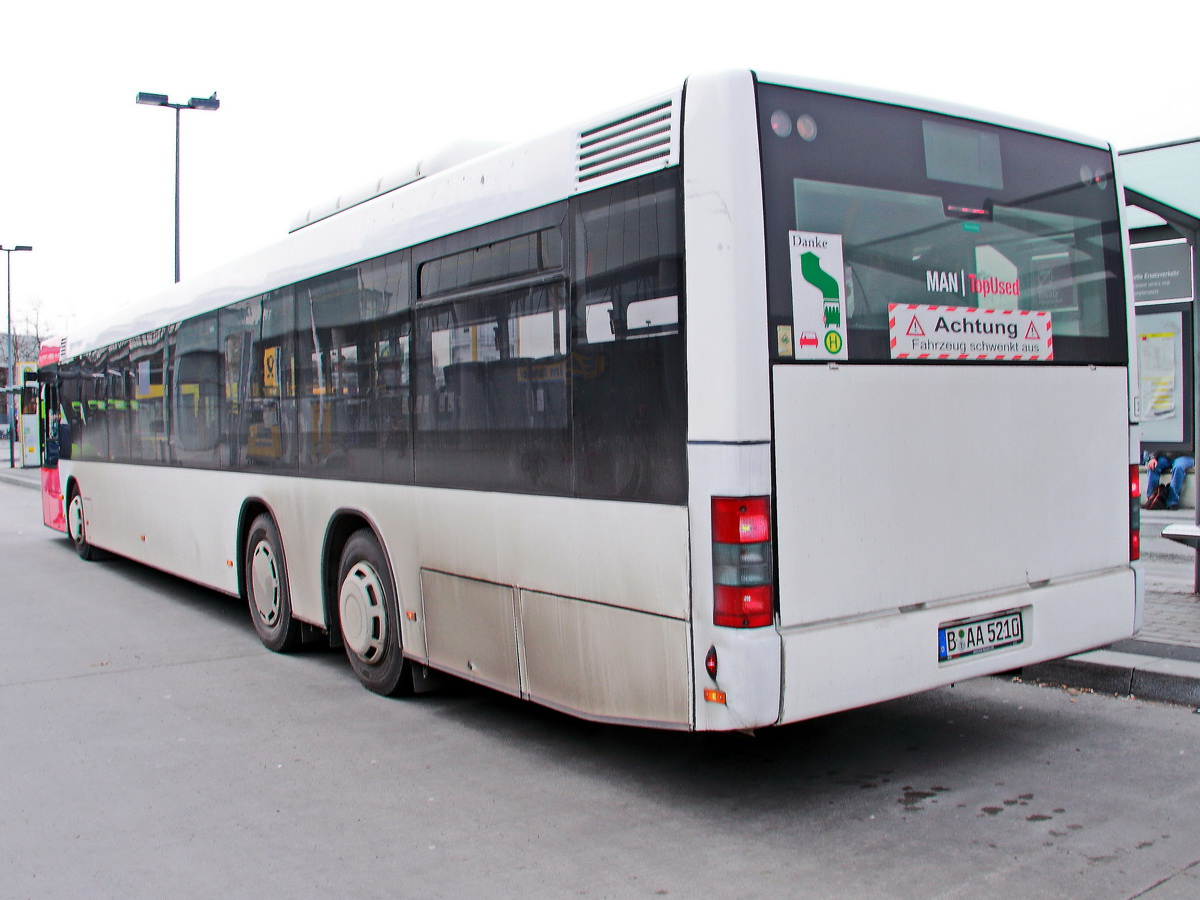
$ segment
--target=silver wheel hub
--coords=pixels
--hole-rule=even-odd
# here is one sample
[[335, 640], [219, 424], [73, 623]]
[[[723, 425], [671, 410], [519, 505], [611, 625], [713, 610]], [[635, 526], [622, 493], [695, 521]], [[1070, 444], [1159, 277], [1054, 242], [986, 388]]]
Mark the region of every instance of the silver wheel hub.
[[254, 549], [251, 558], [251, 577], [253, 600], [260, 619], [268, 626], [273, 626], [277, 623], [280, 613], [280, 589], [281, 581], [276, 559], [270, 544], [261, 540]]
[[67, 513], [69, 533], [75, 544], [81, 544], [84, 538], [83, 502], [80, 494], [76, 494], [71, 497]]
[[339, 597], [339, 610], [343, 640], [352, 652], [363, 662], [371, 664], [381, 660], [386, 646], [387, 622], [384, 601], [385, 593], [382, 582], [376, 569], [366, 561], [359, 561], [347, 573], [341, 585]]

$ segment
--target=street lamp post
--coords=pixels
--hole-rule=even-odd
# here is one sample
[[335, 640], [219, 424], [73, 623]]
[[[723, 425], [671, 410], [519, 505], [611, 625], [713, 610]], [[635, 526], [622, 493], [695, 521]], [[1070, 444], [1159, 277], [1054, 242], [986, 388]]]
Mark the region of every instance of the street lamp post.
[[136, 96], [136, 104], [167, 107], [175, 110], [175, 179], [174, 278], [175, 282], [180, 282], [180, 111], [184, 109], [217, 110], [220, 104], [215, 91], [210, 98], [192, 98], [185, 104], [169, 103], [168, 95], [140, 92]]
[[0, 245], [0, 249], [6, 253], [7, 311], [7, 357], [5, 402], [8, 419], [8, 430], [10, 454], [10, 469], [15, 467], [14, 402], [13, 379], [15, 364], [12, 322], [11, 287], [11, 253], [19, 251], [32, 251], [33, 247], [26, 245], [20, 245], [10, 248], [6, 248]]

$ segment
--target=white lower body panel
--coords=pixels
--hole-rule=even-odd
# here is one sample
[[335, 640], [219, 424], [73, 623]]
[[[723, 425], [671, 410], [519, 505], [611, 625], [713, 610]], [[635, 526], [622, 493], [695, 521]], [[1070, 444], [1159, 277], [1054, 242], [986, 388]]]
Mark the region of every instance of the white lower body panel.
[[247, 500], [264, 503], [279, 526], [295, 618], [322, 628], [328, 627], [324, 584], [337, 559], [327, 559], [326, 544], [332, 521], [346, 512], [362, 516], [378, 534], [395, 576], [405, 655], [422, 663], [589, 718], [673, 727], [691, 727], [693, 710], [689, 620], [688, 514], [686, 507], [468, 491], [191, 469], [67, 461], [61, 466], [64, 486], [72, 479], [82, 488], [89, 541], [98, 547], [233, 595], [239, 592], [238, 522]]
[[[1127, 567], [1094, 575], [967, 601], [814, 626], [783, 629], [783, 699], [780, 723], [796, 721], [912, 694], [954, 682], [1013, 669], [1091, 649], [1131, 635], [1135, 628], [1134, 571]], [[1021, 644], [947, 662], [938, 662], [938, 625], [1015, 609], [1023, 609], [1025, 638]]]

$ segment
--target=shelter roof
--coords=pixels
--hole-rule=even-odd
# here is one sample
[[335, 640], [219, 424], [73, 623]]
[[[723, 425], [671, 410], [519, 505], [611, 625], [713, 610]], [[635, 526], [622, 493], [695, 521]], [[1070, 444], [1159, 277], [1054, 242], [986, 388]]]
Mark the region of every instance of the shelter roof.
[[[1200, 220], [1200, 137], [1120, 152], [1120, 164], [1122, 179], [1127, 190], [1153, 202], [1149, 204], [1153, 213], [1163, 214], [1158, 205], [1176, 210], [1193, 220]], [[1135, 195], [1129, 201], [1146, 208]]]

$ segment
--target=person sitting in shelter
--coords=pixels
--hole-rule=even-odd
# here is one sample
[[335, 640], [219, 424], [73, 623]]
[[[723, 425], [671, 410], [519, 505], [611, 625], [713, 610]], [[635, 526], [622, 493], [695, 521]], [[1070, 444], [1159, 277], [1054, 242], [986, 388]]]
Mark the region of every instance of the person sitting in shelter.
[[1194, 457], [1184, 455], [1176, 456], [1173, 460], [1164, 453], [1157, 451], [1149, 455], [1145, 464], [1147, 469], [1146, 506], [1149, 508], [1164, 473], [1169, 469], [1171, 473], [1169, 485], [1167, 485], [1165, 505], [1167, 509], [1176, 509], [1180, 507], [1182, 489], [1188, 469], [1193, 467], [1195, 463]]

